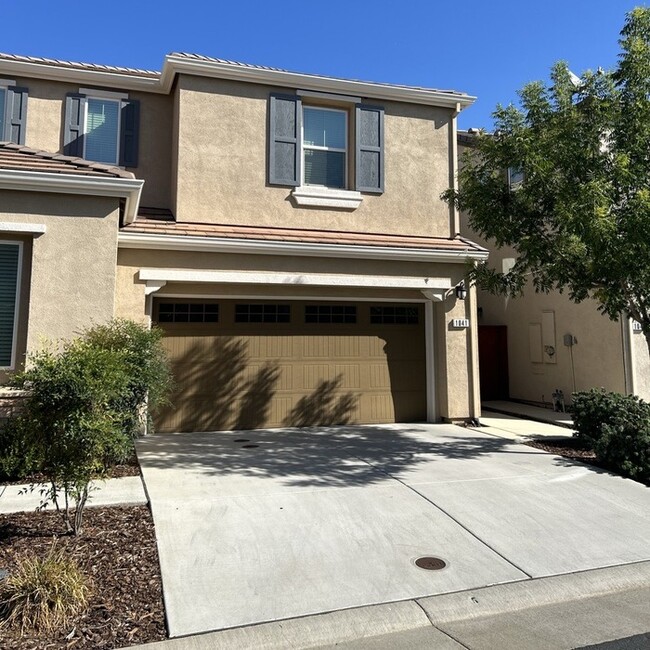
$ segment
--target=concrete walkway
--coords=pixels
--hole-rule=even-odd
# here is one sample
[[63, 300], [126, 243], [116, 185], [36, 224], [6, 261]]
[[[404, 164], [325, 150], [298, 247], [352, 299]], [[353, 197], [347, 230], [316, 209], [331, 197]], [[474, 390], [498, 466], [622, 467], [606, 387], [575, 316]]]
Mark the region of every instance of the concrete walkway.
[[[135, 476], [110, 479], [103, 481], [93, 482], [95, 489], [91, 493], [87, 506], [139, 505], [148, 503], [141, 477]], [[9, 485], [0, 487], [0, 514], [6, 514], [25, 511], [33, 511], [37, 509], [41, 502], [38, 485], [34, 491], [30, 491], [30, 485]], [[54, 508], [51, 504], [48, 508]]]
[[[452, 425], [411, 425], [353, 426], [328, 429], [158, 435], [138, 441], [138, 453], [154, 516], [170, 635], [178, 636], [454, 592], [557, 575], [650, 560], [650, 492], [640, 484], [501, 438]], [[443, 558], [448, 566], [441, 571], [425, 571], [413, 563], [425, 554]]]
[[487, 401], [482, 403], [482, 410], [484, 415], [488, 412], [495, 412], [544, 423], [571, 428], [573, 424], [570, 413], [556, 412], [551, 409], [544, 408], [512, 401], [500, 400], [502, 401]]
[[474, 428], [480, 432], [519, 441], [540, 438], [548, 438], [555, 439], [568, 438], [572, 436], [573, 431], [565, 427], [533, 420], [526, 419], [484, 410], [479, 419], [481, 426]]

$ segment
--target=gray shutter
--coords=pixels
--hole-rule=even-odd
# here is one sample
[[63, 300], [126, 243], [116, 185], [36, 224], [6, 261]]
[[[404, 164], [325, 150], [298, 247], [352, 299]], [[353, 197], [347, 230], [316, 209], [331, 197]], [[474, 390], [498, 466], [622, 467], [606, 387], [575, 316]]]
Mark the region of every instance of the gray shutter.
[[16, 297], [19, 267], [20, 250], [18, 245], [2, 243], [0, 247], [0, 367], [10, 367], [12, 363], [16, 302]]
[[84, 124], [86, 101], [86, 96], [78, 93], [71, 93], [66, 96], [66, 102], [64, 124], [64, 136], [63, 140], [64, 148], [64, 154], [77, 157], [83, 157], [84, 145]]
[[124, 103], [121, 110], [120, 161], [120, 165], [127, 167], [137, 167], [138, 163], [140, 102], [136, 100], [132, 100]]
[[268, 180], [269, 184], [297, 186], [301, 185], [301, 128], [302, 116], [301, 101], [299, 97], [283, 95], [271, 95], [269, 107], [269, 141]]
[[25, 135], [28, 91], [27, 88], [8, 87], [6, 97], [6, 116], [4, 134], [3, 139], [21, 145], [25, 143]]
[[379, 193], [384, 192], [384, 108], [358, 104], [356, 108], [356, 187], [357, 191]]

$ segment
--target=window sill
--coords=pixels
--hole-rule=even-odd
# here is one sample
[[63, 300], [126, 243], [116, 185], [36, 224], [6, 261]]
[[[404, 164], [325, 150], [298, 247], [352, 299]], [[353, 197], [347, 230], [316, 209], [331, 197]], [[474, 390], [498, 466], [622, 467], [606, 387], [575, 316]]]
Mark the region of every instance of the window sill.
[[291, 194], [294, 201], [297, 206], [326, 207], [343, 209], [348, 210], [354, 210], [359, 207], [363, 199], [361, 193], [356, 191], [327, 188], [318, 186], [302, 186], [294, 189]]

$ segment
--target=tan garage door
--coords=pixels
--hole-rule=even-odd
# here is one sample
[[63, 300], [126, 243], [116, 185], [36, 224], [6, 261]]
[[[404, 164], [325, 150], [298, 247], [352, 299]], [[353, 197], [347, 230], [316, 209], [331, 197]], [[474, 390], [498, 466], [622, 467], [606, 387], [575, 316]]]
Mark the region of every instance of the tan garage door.
[[280, 301], [211, 301], [167, 299], [160, 298], [154, 305], [154, 320], [165, 331], [164, 344], [170, 357], [176, 384], [171, 406], [164, 409], [156, 419], [156, 431], [202, 431], [272, 427], [421, 421], [426, 419], [426, 386], [423, 305]]

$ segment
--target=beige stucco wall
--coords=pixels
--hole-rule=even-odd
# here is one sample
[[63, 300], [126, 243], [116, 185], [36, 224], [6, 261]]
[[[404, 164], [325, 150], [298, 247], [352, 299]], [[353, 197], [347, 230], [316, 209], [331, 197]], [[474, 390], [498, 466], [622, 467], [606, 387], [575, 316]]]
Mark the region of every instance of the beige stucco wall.
[[[449, 278], [452, 287], [464, 277], [465, 268], [464, 264], [445, 264], [368, 260], [341, 259], [335, 260], [322, 258], [224, 254], [120, 249], [118, 253], [116, 303], [115, 316], [131, 318], [145, 323], [148, 318], [145, 305], [144, 284], [138, 281], [137, 274], [141, 268], [206, 269], [233, 270], [285, 271], [299, 273], [330, 273], [367, 275], [371, 277], [397, 275], [444, 278]], [[454, 318], [470, 318], [471, 323], [476, 323], [473, 301], [459, 301], [452, 295], [444, 301], [434, 303], [434, 330], [436, 370], [435, 383], [439, 417], [446, 419], [464, 419], [475, 416], [478, 411], [476, 383], [478, 381], [476, 365], [472, 360], [471, 342], [476, 333], [475, 329], [453, 329], [450, 322]], [[156, 295], [179, 296], [191, 295], [208, 297], [249, 296], [263, 297], [280, 296], [288, 298], [322, 297], [357, 299], [365, 298], [387, 301], [398, 299], [420, 301], [423, 297], [420, 291], [383, 289], [283, 286], [250, 286], [203, 283], [199, 284], [169, 283]]]
[[[139, 100], [141, 109], [139, 147], [139, 162], [137, 168], [129, 169], [139, 178], [145, 179], [141, 204], [144, 206], [170, 208], [172, 120], [172, 98], [168, 96], [130, 91], [128, 95], [130, 99]], [[17, 85], [28, 87], [27, 122], [25, 144], [30, 147], [51, 152], [63, 152], [63, 129], [66, 93], [79, 92], [80, 85], [29, 78], [15, 78]]]
[[[45, 338], [52, 340], [71, 337], [90, 325], [107, 321], [113, 316], [114, 305], [118, 220], [118, 199], [10, 191], [0, 191], [0, 222], [42, 224], [47, 232], [33, 237], [31, 249], [27, 245], [25, 252], [32, 272], [25, 277], [20, 308], [20, 325], [28, 353], [37, 350]], [[0, 239], [16, 238], [9, 233], [0, 233]]]
[[292, 93], [296, 90], [204, 78], [181, 76], [178, 82], [178, 183], [174, 210], [179, 221], [210, 222], [358, 231], [450, 236], [449, 207], [438, 198], [450, 183], [450, 138], [451, 110], [390, 102], [381, 102], [385, 109], [385, 192], [381, 195], [364, 194], [361, 206], [354, 211], [318, 208], [296, 208], [290, 198], [291, 188], [267, 185], [267, 127], [268, 97], [271, 92]]
[[639, 331], [633, 331], [630, 336], [631, 340], [632, 365], [634, 378], [634, 392], [644, 400], [650, 401], [650, 356], [647, 343], [644, 335]]

